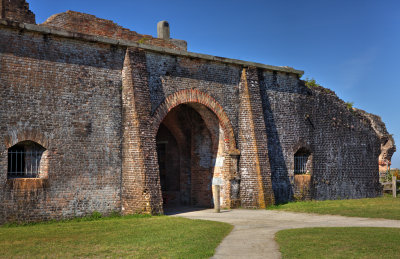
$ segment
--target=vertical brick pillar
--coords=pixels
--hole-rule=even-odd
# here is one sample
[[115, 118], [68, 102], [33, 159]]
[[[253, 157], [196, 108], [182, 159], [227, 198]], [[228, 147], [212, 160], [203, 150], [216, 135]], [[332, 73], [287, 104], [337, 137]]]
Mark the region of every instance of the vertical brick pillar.
[[239, 112], [239, 142], [240, 156], [239, 167], [241, 178], [240, 188], [241, 206], [251, 208], [264, 208], [269, 205], [274, 204], [274, 197], [272, 187], [270, 166], [268, 157], [267, 138], [261, 99], [257, 72], [256, 68], [249, 68], [248, 70], [243, 69], [239, 86], [240, 101]]
[[122, 74], [123, 79], [122, 96], [123, 112], [122, 110], [123, 126], [122, 157], [122, 213], [127, 214], [144, 212], [145, 213], [159, 214], [163, 213], [162, 206], [162, 200], [158, 169], [155, 138], [150, 129], [151, 124], [150, 117], [151, 108], [150, 105], [150, 97], [148, 85], [148, 76], [146, 68], [146, 59], [144, 50], [136, 49], [127, 49]]

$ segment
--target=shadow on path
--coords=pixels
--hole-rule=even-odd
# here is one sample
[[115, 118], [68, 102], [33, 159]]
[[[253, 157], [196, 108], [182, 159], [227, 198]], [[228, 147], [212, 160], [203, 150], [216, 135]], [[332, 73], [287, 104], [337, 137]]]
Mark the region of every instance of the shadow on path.
[[181, 216], [180, 214], [199, 211], [209, 210], [209, 208], [198, 207], [184, 206], [175, 206], [171, 207], [165, 207], [164, 210], [164, 215], [173, 216], [173, 215], [180, 216]]

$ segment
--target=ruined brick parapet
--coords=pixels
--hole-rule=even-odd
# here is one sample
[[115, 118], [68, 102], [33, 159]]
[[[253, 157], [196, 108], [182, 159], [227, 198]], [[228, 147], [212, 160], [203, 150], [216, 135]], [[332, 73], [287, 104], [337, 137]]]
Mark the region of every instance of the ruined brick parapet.
[[314, 128], [313, 133], [313, 146], [314, 150], [313, 163], [312, 186], [312, 195], [313, 199], [333, 199], [354, 198], [375, 197], [381, 194], [381, 188], [379, 183], [378, 164], [378, 159], [381, 152], [380, 145], [380, 139], [373, 128], [371, 122], [364, 116], [353, 109], [331, 91], [327, 90], [323, 89], [312, 89], [312, 94], [314, 96], [314, 105], [313, 112], [310, 116], [310, 120], [313, 124]]
[[44, 26], [61, 29], [72, 32], [98, 36], [111, 38], [113, 39], [130, 41], [139, 43], [180, 50], [186, 50], [186, 42], [179, 40], [166, 40], [153, 37], [149, 35], [143, 35], [125, 28], [109, 20], [99, 18], [93, 15], [72, 11], [67, 11], [67, 12], [56, 14], [47, 19], [42, 25]]
[[29, 9], [29, 4], [24, 0], [0, 0], [0, 19], [2, 19], [20, 22], [26, 23], [35, 24], [35, 14], [31, 11]]
[[393, 136], [390, 134], [388, 132], [385, 125], [380, 117], [376, 115], [368, 113], [362, 110], [358, 109], [354, 109], [354, 111], [360, 114], [366, 118], [370, 121], [372, 127], [376, 133], [380, 140], [381, 151], [379, 157], [380, 171], [386, 171], [391, 164], [391, 159], [396, 149]]

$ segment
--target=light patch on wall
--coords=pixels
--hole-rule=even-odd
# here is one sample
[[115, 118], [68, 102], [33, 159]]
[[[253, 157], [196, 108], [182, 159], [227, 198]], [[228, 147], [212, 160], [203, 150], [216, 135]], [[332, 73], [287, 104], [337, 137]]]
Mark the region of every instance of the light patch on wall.
[[224, 163], [224, 159], [226, 158], [223, 157], [217, 157], [217, 158], [213, 160], [213, 162], [215, 165], [215, 167], [223, 167]]
[[212, 185], [223, 185], [223, 179], [218, 177], [214, 177], [212, 180]]

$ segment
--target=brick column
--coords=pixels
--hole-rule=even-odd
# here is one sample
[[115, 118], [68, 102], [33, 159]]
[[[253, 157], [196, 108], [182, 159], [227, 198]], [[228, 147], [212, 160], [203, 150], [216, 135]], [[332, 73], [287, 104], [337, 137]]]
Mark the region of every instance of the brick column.
[[264, 208], [269, 205], [274, 204], [274, 197], [271, 180], [271, 171], [268, 157], [267, 138], [261, 99], [257, 72], [256, 68], [250, 68], [248, 69], [243, 69], [239, 86], [240, 101], [239, 112], [239, 144], [240, 154], [239, 169], [241, 177], [240, 190], [241, 206], [251, 208]]
[[162, 199], [158, 168], [155, 138], [150, 129], [151, 125], [150, 116], [151, 111], [150, 102], [150, 96], [148, 88], [148, 76], [146, 68], [146, 59], [144, 50], [136, 49], [128, 49], [126, 53], [122, 75], [123, 79], [122, 96], [123, 112], [122, 110], [123, 128], [122, 153], [122, 214], [138, 213], [142, 212], [156, 214], [163, 213], [162, 206]]

